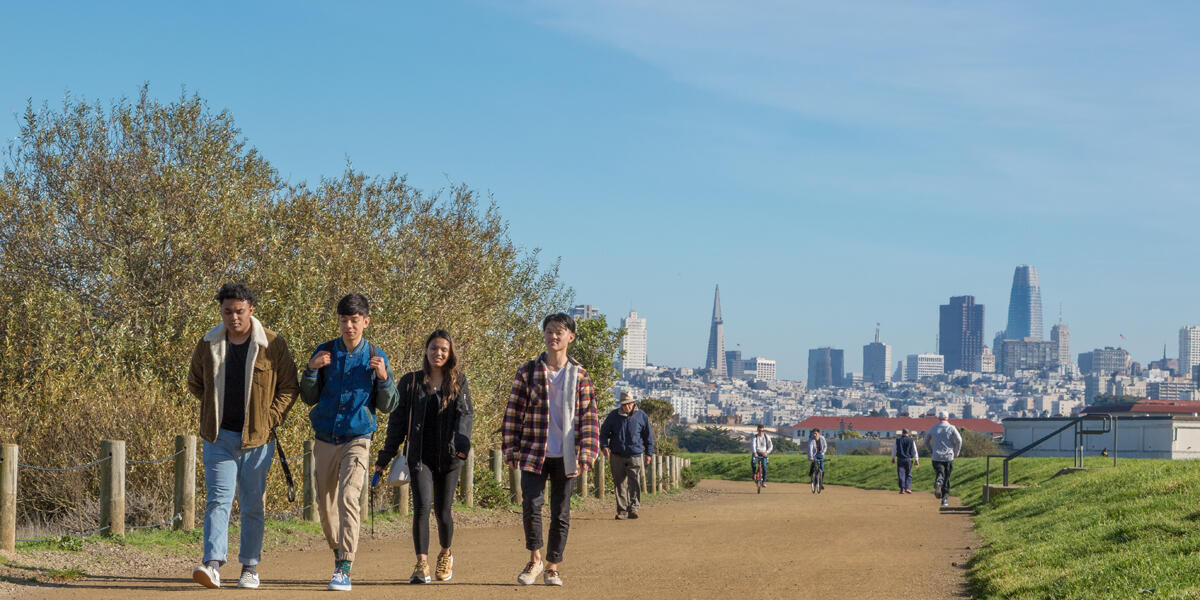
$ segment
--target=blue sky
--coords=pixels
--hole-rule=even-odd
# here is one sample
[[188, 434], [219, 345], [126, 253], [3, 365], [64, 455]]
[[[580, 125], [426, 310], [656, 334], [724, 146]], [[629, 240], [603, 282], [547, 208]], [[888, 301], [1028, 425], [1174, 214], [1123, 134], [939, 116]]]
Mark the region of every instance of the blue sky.
[[827, 345], [846, 348], [848, 367], [856, 371], [878, 321], [895, 358], [935, 349], [938, 305], [953, 295], [972, 294], [986, 306], [987, 339], [1004, 326], [1013, 267], [1025, 262], [1040, 269], [1047, 333], [1061, 302], [1075, 352], [1123, 342], [1142, 362], [1176, 352], [1179, 326], [1200, 323], [1196, 206], [1200, 187], [1200, 19], [1193, 3], [840, 3], [667, 1], [220, 3], [9, 3], [0, 26], [0, 137], [12, 139], [26, 101], [58, 103], [66, 92], [96, 101], [135, 95], [144, 81], [158, 97], [175, 98], [182, 87], [231, 112], [248, 138], [292, 182], [339, 174], [348, 160], [367, 173], [407, 173], [412, 184], [430, 190], [461, 182], [495, 195], [518, 243], [562, 260], [561, 273], [581, 303], [595, 304], [614, 321], [632, 307], [648, 319], [649, 361], [678, 367], [703, 364], [714, 283], [721, 285], [728, 348], [777, 359], [782, 378], [805, 378], [807, 349]]

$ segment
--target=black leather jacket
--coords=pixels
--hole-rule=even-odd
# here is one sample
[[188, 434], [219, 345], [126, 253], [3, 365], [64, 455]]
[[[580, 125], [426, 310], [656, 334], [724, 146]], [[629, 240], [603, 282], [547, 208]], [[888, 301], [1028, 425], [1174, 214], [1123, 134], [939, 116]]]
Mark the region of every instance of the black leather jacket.
[[[407, 460], [411, 470], [421, 461], [439, 472], [458, 467], [463, 461], [456, 454], [465, 454], [470, 450], [473, 421], [473, 408], [465, 375], [461, 376], [459, 394], [439, 416], [437, 431], [424, 431], [426, 411], [431, 406], [436, 410], [437, 395], [428, 393], [424, 383], [424, 371], [416, 371], [405, 374], [397, 383], [399, 404], [389, 417], [386, 440], [375, 464], [386, 468], [397, 454], [402, 443], [408, 438]], [[422, 457], [425, 435], [438, 435], [438, 448], [444, 449], [434, 457]], [[411, 406], [411, 424], [409, 418]]]

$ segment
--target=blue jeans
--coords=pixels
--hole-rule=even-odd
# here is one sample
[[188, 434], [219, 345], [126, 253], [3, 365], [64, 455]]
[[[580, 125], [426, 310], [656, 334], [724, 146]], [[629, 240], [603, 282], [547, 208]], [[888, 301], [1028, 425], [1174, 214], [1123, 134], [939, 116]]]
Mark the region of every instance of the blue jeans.
[[825, 468], [824, 461], [824, 455], [818, 454], [811, 458], [809, 475], [810, 479], [813, 477], [818, 467], [823, 472]]
[[761, 463], [762, 475], [762, 479], [765, 483], [767, 480], [767, 471], [768, 457], [764, 456], [761, 457], [753, 455], [752, 454], [751, 461], [752, 475], [755, 468], [756, 461]]
[[226, 564], [228, 545], [228, 528], [234, 495], [236, 491], [241, 513], [240, 543], [238, 559], [242, 565], [257, 565], [261, 555], [264, 530], [264, 505], [267, 476], [272, 463], [274, 448], [273, 440], [256, 448], [242, 450], [240, 433], [221, 429], [215, 442], [204, 441], [202, 455], [207, 493], [203, 529], [203, 562], [214, 560]]

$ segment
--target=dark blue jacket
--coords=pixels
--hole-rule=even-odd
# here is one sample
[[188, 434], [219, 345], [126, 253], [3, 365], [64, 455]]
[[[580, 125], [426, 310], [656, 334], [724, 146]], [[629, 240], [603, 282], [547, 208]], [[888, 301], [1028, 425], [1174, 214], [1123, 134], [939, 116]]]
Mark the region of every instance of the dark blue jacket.
[[[398, 395], [394, 377], [386, 355], [380, 348], [371, 346], [365, 339], [352, 351], [348, 352], [341, 338], [321, 344], [313, 353], [330, 350], [332, 363], [319, 370], [304, 369], [300, 382], [300, 398], [312, 408], [309, 415], [316, 439], [336, 445], [372, 434], [377, 427], [375, 411], [390, 413], [398, 404]], [[389, 378], [378, 382], [369, 364], [372, 354], [383, 357]]]
[[645, 412], [641, 410], [636, 410], [629, 415], [623, 414], [618, 407], [609, 413], [601, 426], [600, 435], [600, 449], [608, 448], [614, 454], [625, 457], [635, 456], [641, 454], [654, 455], [654, 447], [653, 436], [649, 420]]
[[912, 460], [917, 457], [917, 449], [915, 441], [910, 437], [901, 436], [895, 440], [895, 458]]

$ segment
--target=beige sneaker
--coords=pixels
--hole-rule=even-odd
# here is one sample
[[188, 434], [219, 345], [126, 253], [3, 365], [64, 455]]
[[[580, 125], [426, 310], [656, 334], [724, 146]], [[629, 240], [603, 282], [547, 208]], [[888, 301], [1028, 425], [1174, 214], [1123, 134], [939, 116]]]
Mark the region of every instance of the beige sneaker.
[[546, 570], [544, 573], [544, 581], [545, 585], [554, 586], [563, 586], [563, 580], [557, 570]]
[[531, 585], [536, 583], [537, 576], [543, 572], [544, 568], [544, 562], [539, 561], [537, 563], [530, 561], [519, 575], [517, 579], [520, 584], [525, 585]]
[[452, 569], [453, 563], [453, 556], [448, 553], [446, 554], [440, 554], [437, 559], [435, 573], [435, 578], [439, 581], [448, 581], [452, 579], [453, 573]]
[[413, 573], [410, 578], [410, 584], [414, 584], [429, 583], [431, 579], [430, 574], [429, 566], [426, 561], [419, 561], [414, 567]]

